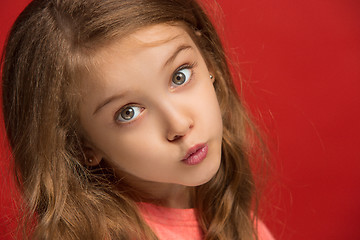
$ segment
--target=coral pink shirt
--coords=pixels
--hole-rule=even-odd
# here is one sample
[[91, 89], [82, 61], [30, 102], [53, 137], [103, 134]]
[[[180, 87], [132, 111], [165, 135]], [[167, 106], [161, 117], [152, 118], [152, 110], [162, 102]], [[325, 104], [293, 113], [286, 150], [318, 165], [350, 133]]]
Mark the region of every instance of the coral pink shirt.
[[[153, 230], [156, 234], [160, 240], [203, 240], [203, 233], [197, 220], [195, 210], [193, 209], [178, 209], [162, 207], [147, 203], [138, 203], [139, 208], [145, 220]], [[274, 240], [271, 234], [264, 224], [260, 220], [258, 223], [258, 230], [259, 240]]]

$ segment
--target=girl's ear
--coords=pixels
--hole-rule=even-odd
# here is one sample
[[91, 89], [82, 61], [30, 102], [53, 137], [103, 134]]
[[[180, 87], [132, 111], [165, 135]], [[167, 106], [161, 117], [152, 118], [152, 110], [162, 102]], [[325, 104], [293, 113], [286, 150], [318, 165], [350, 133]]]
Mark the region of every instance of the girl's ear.
[[87, 166], [94, 166], [99, 165], [102, 160], [103, 157], [102, 156], [99, 152], [99, 151], [94, 148], [89, 146], [85, 146], [84, 149], [84, 164]]

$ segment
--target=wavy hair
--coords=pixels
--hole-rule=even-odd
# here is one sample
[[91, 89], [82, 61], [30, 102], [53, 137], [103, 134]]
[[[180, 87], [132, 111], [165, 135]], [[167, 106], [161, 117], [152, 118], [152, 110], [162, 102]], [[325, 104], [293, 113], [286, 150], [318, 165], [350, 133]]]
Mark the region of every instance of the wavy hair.
[[194, 206], [199, 212], [198, 218], [206, 239], [252, 239], [257, 238], [255, 223], [256, 213], [254, 209], [254, 182], [250, 164], [252, 160], [249, 137], [253, 131], [253, 126], [236, 92], [222, 45], [216, 30], [200, 5], [193, 0], [33, 0], [20, 15], [12, 27], [2, 58], [3, 109], [5, 125], [15, 164], [15, 175], [24, 198], [26, 214], [24, 225], [24, 238], [29, 234], [33, 239], [158, 239], [154, 233], [141, 217], [128, 186], [124, 184], [115, 184], [117, 180], [107, 171], [102, 168], [91, 169], [83, 165], [83, 136], [78, 125], [77, 105], [80, 97], [79, 91], [79, 71], [87, 66], [98, 49], [142, 27], [160, 23], [180, 23], [186, 25], [189, 33], [200, 50], [209, 68], [214, 72], [216, 81], [214, 85], [222, 113], [223, 125], [222, 159], [220, 169], [208, 183], [194, 188]]

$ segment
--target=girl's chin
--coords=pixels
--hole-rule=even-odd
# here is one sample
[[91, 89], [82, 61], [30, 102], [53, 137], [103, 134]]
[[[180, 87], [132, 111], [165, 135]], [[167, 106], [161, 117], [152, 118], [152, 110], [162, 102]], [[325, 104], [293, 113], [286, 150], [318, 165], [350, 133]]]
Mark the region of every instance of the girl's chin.
[[185, 185], [191, 187], [195, 187], [200, 186], [207, 183], [215, 176], [219, 169], [220, 164], [216, 165], [218, 166], [215, 166], [210, 170], [206, 173], [202, 175], [198, 175], [194, 178], [182, 185]]

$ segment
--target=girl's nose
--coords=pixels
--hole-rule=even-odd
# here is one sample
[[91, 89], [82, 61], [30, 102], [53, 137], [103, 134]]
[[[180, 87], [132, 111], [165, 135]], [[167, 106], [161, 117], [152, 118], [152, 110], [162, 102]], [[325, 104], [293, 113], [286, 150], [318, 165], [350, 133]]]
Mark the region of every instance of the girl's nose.
[[168, 141], [174, 141], [187, 135], [192, 128], [194, 123], [192, 117], [191, 119], [190, 114], [186, 113], [186, 111], [182, 112], [181, 110], [174, 107], [172, 107], [166, 111], [165, 114], [167, 125], [167, 137]]

